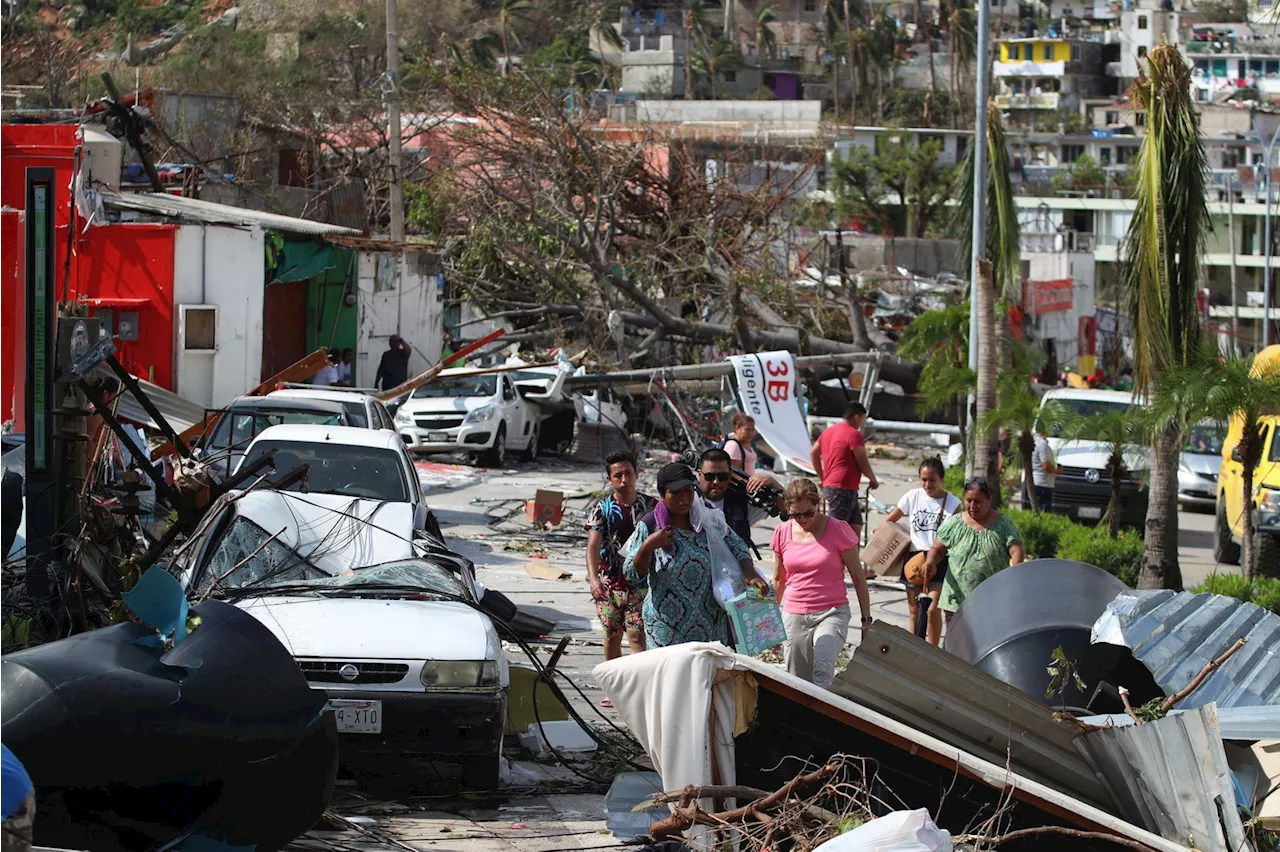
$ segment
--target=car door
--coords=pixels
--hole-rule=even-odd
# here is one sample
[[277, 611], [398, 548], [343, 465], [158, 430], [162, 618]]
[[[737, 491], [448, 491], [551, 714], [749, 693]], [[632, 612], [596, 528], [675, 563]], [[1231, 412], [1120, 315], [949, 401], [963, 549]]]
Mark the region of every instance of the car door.
[[371, 415], [381, 424], [374, 428], [396, 431], [393, 419], [382, 403], [376, 400], [370, 400]]
[[1233, 533], [1239, 536], [1242, 531], [1242, 480], [1243, 466], [1238, 460], [1238, 443], [1225, 443], [1223, 450], [1223, 461], [1220, 469], [1219, 482], [1227, 524]]
[[523, 446], [526, 442], [524, 409], [512, 382], [509, 376], [504, 375], [500, 377], [503, 418], [508, 425], [508, 435], [507, 439], [509, 444], [514, 442], [516, 446]]

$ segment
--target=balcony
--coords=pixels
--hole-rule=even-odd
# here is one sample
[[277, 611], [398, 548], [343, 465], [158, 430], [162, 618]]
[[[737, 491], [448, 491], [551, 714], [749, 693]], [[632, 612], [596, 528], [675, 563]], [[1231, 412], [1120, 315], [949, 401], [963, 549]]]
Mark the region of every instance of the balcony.
[[1023, 61], [1021, 62], [997, 62], [993, 64], [993, 75], [998, 78], [1013, 77], [1062, 77], [1066, 71], [1066, 61], [1043, 62]]
[[1035, 109], [1058, 110], [1060, 103], [1061, 94], [1054, 92], [1037, 94], [1007, 94], [997, 95], [993, 98], [998, 109]]
[[1188, 55], [1197, 56], [1207, 55], [1264, 56], [1280, 56], [1280, 37], [1257, 34], [1249, 34], [1238, 37], [1204, 40], [1189, 37], [1184, 43], [1184, 50]]
[[1059, 232], [1021, 233], [1020, 238], [1020, 250], [1024, 253], [1057, 253], [1065, 251], [1082, 252], [1093, 252], [1096, 246], [1094, 234], [1069, 230]]

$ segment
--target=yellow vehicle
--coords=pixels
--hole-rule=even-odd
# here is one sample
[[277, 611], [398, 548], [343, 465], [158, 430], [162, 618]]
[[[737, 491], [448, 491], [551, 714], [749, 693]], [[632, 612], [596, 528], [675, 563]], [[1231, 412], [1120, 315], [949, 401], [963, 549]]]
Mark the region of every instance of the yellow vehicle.
[[[1218, 473], [1214, 551], [1215, 561], [1236, 565], [1240, 560], [1245, 511], [1253, 512], [1254, 517], [1257, 563], [1259, 567], [1280, 565], [1280, 413], [1261, 417], [1262, 457], [1253, 474], [1253, 496], [1245, 506], [1242, 483], [1243, 471], [1238, 446], [1243, 430], [1243, 420], [1238, 415], [1232, 417], [1223, 447], [1223, 460]], [[1280, 371], [1280, 345], [1273, 345], [1258, 353], [1250, 371], [1253, 376], [1268, 375]]]

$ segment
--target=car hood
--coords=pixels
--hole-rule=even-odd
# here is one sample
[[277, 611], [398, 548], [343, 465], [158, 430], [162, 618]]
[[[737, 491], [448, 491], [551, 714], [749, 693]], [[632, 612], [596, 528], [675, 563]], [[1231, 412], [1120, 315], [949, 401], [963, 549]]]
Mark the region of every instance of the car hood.
[[274, 596], [246, 599], [237, 604], [264, 624], [295, 657], [377, 660], [382, 659], [417, 660], [498, 660], [501, 655], [501, 646], [491, 619], [466, 605], [451, 601], [426, 601], [296, 596]]
[[[1110, 445], [1103, 442], [1087, 441], [1063, 441], [1059, 439], [1050, 439], [1058, 465], [1069, 467], [1104, 470], [1111, 453]], [[1148, 470], [1151, 466], [1151, 455], [1149, 450], [1133, 446], [1126, 446], [1124, 452], [1124, 464], [1129, 471]]]
[[428, 398], [410, 399], [399, 410], [413, 415], [452, 414], [464, 414], [494, 401], [493, 397], [442, 397], [440, 398]]
[[1223, 460], [1221, 454], [1188, 453], [1184, 451], [1180, 456], [1180, 465], [1194, 473], [1208, 475], [1217, 475]]

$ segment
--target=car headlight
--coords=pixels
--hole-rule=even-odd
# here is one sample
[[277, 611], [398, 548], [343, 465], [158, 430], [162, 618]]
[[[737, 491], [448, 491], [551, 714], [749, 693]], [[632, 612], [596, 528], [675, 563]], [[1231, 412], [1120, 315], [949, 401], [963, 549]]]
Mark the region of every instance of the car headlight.
[[412, 417], [409, 412], [402, 408], [394, 415], [394, 422], [399, 425], [412, 425], [413, 421]]
[[421, 684], [430, 689], [450, 689], [495, 686], [500, 682], [497, 661], [429, 661], [424, 664], [421, 675]]
[[1261, 511], [1280, 514], [1280, 490], [1263, 488], [1260, 494], [1259, 507]]
[[487, 404], [473, 410], [467, 415], [467, 419], [474, 422], [484, 422], [492, 419], [496, 412], [496, 408], [491, 404]]

